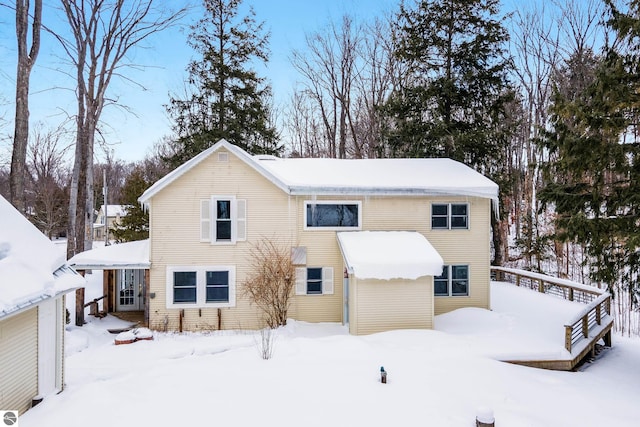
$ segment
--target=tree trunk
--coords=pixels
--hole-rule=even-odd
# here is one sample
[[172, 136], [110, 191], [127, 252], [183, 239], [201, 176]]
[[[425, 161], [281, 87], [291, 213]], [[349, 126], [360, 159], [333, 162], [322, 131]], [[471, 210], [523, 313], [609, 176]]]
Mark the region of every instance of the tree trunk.
[[39, 52], [42, 5], [42, 0], [35, 0], [32, 24], [32, 44], [30, 50], [27, 54], [27, 37], [29, 17], [29, 2], [24, 0], [16, 0], [16, 35], [18, 47], [18, 59], [16, 79], [16, 104], [14, 137], [10, 175], [10, 195], [11, 203], [22, 213], [26, 213], [25, 200], [25, 186], [26, 154], [28, 141], [29, 123], [29, 109], [28, 105], [30, 74]]

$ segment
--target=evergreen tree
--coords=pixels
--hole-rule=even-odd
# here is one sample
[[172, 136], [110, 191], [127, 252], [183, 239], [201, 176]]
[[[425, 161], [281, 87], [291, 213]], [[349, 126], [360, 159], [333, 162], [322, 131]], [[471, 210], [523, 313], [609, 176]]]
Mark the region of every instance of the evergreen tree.
[[[514, 116], [506, 110], [516, 97], [507, 75], [512, 64], [505, 51], [508, 34], [501, 19], [496, 18], [499, 8], [499, 0], [420, 0], [414, 9], [408, 9], [402, 3], [397, 26], [396, 56], [408, 70], [408, 75], [383, 106], [383, 139], [390, 156], [421, 157], [447, 157], [464, 163], [487, 175], [500, 185], [500, 198], [504, 200], [509, 178], [507, 156], [510, 139], [518, 124]], [[494, 255], [493, 263], [502, 264], [507, 245], [507, 223], [492, 215]], [[499, 218], [504, 216], [498, 211]]]
[[112, 228], [112, 232], [117, 242], [124, 242], [141, 240], [149, 238], [149, 217], [148, 213], [140, 204], [137, 199], [151, 185], [145, 178], [144, 171], [141, 166], [136, 166], [135, 168], [127, 178], [122, 189], [123, 198], [123, 202], [126, 206], [126, 216], [122, 217], [117, 225]]
[[409, 67], [410, 77], [407, 84], [392, 94], [384, 109], [389, 121], [384, 135], [392, 156], [429, 157], [448, 157], [465, 163], [486, 173], [490, 173], [494, 162], [500, 163], [508, 140], [503, 125], [506, 105], [514, 96], [507, 78], [510, 63], [505, 54], [505, 44], [509, 37], [500, 20], [495, 18], [498, 11], [498, 0], [421, 0], [413, 10], [401, 5], [396, 56]]
[[640, 238], [640, 181], [640, 152], [637, 128], [640, 96], [639, 51], [637, 40], [640, 35], [640, 2], [633, 1], [628, 14], [619, 13], [611, 4], [612, 18], [608, 25], [618, 34], [615, 43], [605, 48], [603, 56], [597, 62], [589, 52], [575, 52], [555, 81], [555, 90], [551, 111], [552, 129], [546, 133], [543, 144], [549, 150], [550, 160], [545, 166], [546, 184], [540, 196], [544, 203], [553, 206], [556, 213], [556, 239], [581, 243], [585, 249], [591, 278], [594, 282], [606, 284], [611, 292], [622, 289], [627, 290], [635, 302], [637, 297]]
[[242, 0], [204, 0], [206, 15], [196, 24], [192, 26], [189, 44], [203, 58], [188, 65], [190, 92], [185, 95], [185, 99], [171, 98], [168, 111], [175, 121], [174, 129], [177, 135], [174, 148], [175, 153], [168, 161], [175, 166], [193, 157], [222, 138], [250, 152], [275, 154], [280, 151], [275, 130], [270, 124], [270, 110], [268, 105], [271, 95], [270, 88], [251, 66], [257, 62], [267, 63], [268, 57], [268, 34], [263, 33], [263, 23], [256, 23], [252, 7], [244, 18], [238, 15]]

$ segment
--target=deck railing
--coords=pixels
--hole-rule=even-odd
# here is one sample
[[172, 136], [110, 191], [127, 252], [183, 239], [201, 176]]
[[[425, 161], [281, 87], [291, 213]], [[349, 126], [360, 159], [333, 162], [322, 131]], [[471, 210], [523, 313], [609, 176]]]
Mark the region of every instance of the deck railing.
[[570, 353], [575, 348], [577, 343], [584, 339], [588, 339], [591, 331], [602, 328], [603, 324], [608, 327], [604, 333], [594, 333], [587, 347], [594, 345], [597, 340], [604, 337], [606, 345], [611, 346], [611, 339], [610, 332], [612, 321], [610, 317], [611, 296], [608, 292], [565, 279], [557, 278], [538, 273], [504, 267], [492, 266], [491, 270], [499, 281], [506, 281], [505, 274], [512, 279], [511, 282], [515, 284], [572, 301], [576, 301], [585, 304], [584, 308], [564, 325], [565, 329], [565, 347]]

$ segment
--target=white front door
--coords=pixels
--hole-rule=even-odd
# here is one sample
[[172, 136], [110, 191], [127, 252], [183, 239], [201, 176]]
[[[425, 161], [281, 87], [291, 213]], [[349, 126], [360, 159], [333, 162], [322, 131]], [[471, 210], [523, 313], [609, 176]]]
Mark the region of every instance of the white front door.
[[144, 294], [145, 290], [144, 281], [144, 270], [141, 269], [137, 270], [128, 269], [126, 270], [118, 270], [116, 277], [116, 311], [139, 311], [144, 309]]

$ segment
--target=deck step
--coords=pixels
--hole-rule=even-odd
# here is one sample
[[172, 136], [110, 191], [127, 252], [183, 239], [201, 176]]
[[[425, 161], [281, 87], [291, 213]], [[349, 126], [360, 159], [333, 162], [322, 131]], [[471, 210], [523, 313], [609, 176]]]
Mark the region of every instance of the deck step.
[[593, 352], [591, 352], [589, 356], [586, 357], [584, 361], [577, 369], [577, 371], [583, 371], [585, 370], [594, 363], [606, 355], [607, 351], [611, 348], [600, 344], [595, 343]]

